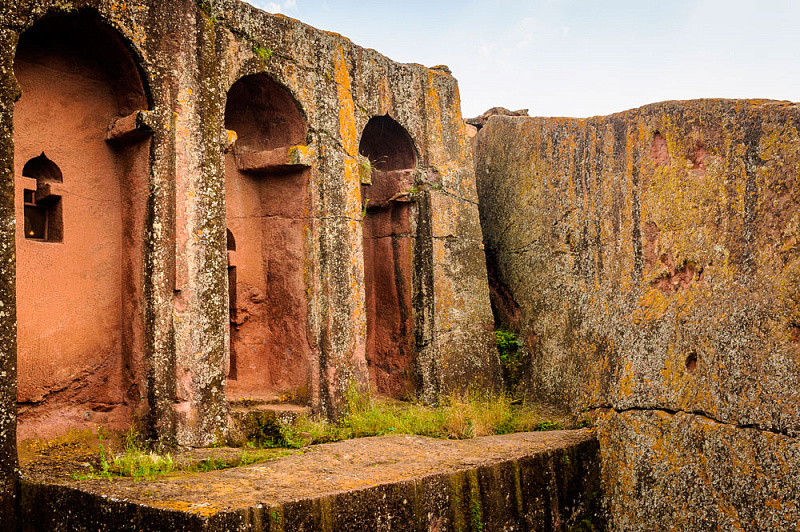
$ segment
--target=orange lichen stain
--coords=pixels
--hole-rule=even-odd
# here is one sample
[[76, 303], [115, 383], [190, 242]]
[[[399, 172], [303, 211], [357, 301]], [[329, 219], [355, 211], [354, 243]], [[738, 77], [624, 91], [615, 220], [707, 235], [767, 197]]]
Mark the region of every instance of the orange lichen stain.
[[335, 62], [335, 72], [334, 77], [337, 87], [337, 96], [339, 104], [340, 133], [342, 144], [346, 153], [351, 157], [355, 157], [357, 152], [358, 144], [357, 138], [358, 138], [355, 121], [355, 107], [352, 94], [351, 77], [347, 67], [347, 60], [343, 48], [339, 47]]
[[347, 60], [344, 50], [340, 45], [336, 57], [334, 79], [337, 86], [337, 95], [339, 107], [340, 136], [345, 154], [344, 161], [344, 181], [346, 185], [346, 198], [347, 202], [345, 215], [354, 219], [360, 217], [361, 207], [360, 180], [358, 170], [357, 156], [358, 150], [358, 134], [355, 119], [355, 107], [352, 94], [351, 77], [347, 67]]
[[630, 397], [633, 393], [633, 386], [635, 375], [631, 359], [627, 359], [620, 371], [619, 384], [619, 393], [621, 398]]
[[[127, 39], [136, 46], [137, 52], [144, 55], [144, 46], [146, 42], [146, 33], [145, 29], [142, 25], [135, 22], [135, 18], [138, 13], [144, 12], [147, 8], [146, 6], [135, 6], [123, 1], [114, 1], [109, 5], [110, 18], [115, 21], [122, 30]], [[70, 9], [73, 6], [69, 4]]]
[[[429, 130], [428, 138], [433, 139], [439, 139], [446, 138], [442, 117], [441, 100], [438, 92], [436, 88], [436, 76], [433, 71], [429, 71], [426, 95], [426, 106]], [[429, 148], [431, 152], [431, 163], [437, 165], [441, 164], [448, 159], [442, 151], [442, 143], [433, 142]]]
[[[459, 120], [456, 124], [456, 126], [458, 133], [455, 137], [458, 142], [461, 153], [466, 156], [471, 157], [471, 144], [467, 134], [467, 125], [465, 121]], [[458, 107], [455, 111], [455, 116], [462, 116], [460, 105], [461, 100], [459, 86], [455, 86], [454, 101]]]
[[218, 513], [221, 509], [211, 506], [210, 504], [194, 503], [183, 501], [148, 501], [148, 504], [157, 507], [177, 511], [195, 514], [204, 517], [210, 517]]
[[656, 321], [664, 317], [670, 305], [671, 299], [660, 290], [653, 288], [643, 293], [636, 308], [630, 318], [634, 325]]
[[314, 150], [310, 147], [302, 145], [289, 147], [288, 156], [290, 164], [305, 164], [309, 165], [314, 155]]

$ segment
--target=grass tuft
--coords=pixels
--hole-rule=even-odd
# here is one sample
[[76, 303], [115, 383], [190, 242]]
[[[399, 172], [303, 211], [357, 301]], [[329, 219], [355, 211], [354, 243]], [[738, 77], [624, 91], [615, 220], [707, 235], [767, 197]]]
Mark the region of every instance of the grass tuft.
[[324, 419], [306, 415], [298, 417], [293, 423], [282, 421], [279, 426], [279, 437], [270, 441], [267, 446], [301, 448], [308, 445], [363, 437], [396, 434], [416, 435], [450, 439], [465, 439], [484, 436], [530, 431], [559, 430], [563, 428], [562, 423], [545, 418], [535, 409], [524, 405], [518, 405], [510, 396], [476, 393], [465, 395], [451, 395], [438, 407], [427, 406], [419, 402], [405, 402], [379, 399], [367, 394], [350, 392], [347, 397], [348, 413], [339, 424], [333, 424]]

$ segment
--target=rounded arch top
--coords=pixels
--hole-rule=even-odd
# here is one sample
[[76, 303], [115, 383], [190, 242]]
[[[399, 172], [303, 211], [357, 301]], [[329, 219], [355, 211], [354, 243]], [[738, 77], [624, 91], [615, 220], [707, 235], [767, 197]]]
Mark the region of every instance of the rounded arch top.
[[43, 182], [63, 182], [63, 175], [58, 165], [51, 160], [42, 151], [42, 154], [27, 161], [23, 168], [22, 175], [26, 177], [33, 178]]
[[274, 80], [264, 72], [241, 76], [231, 87], [228, 92], [225, 113], [225, 128], [236, 132], [237, 136], [236, 148], [241, 151], [260, 151], [301, 144], [305, 143], [308, 126], [306, 118], [299, 103], [288, 88]]
[[119, 115], [124, 116], [139, 110], [152, 109], [152, 97], [146, 74], [141, 65], [140, 54], [125, 36], [101, 17], [99, 13], [91, 9], [83, 9], [77, 12], [48, 14], [38, 20], [21, 33], [15, 55], [15, 72], [22, 61], [49, 67], [68, 75], [83, 75], [106, 83], [110, 86], [117, 104]]
[[377, 170], [390, 171], [416, 168], [417, 156], [413, 141], [406, 129], [388, 115], [372, 117], [364, 128], [359, 146], [359, 153], [370, 160], [372, 164]]

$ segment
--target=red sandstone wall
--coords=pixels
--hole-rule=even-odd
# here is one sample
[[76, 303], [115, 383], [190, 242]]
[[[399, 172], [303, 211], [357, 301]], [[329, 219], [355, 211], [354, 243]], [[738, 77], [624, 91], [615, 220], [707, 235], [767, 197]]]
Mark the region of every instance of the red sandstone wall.
[[[290, 399], [304, 404], [311, 400], [310, 378], [319, 369], [312, 359], [312, 349], [308, 331], [309, 315], [308, 237], [310, 220], [309, 181], [312, 173], [305, 167], [288, 165], [289, 148], [305, 144], [307, 125], [296, 102], [287, 89], [264, 75], [243, 77], [235, 83], [228, 93], [225, 122], [236, 142], [225, 157], [226, 220], [237, 250], [228, 252], [230, 308], [230, 351], [227, 387], [228, 399]], [[262, 157], [260, 165], [250, 169], [241, 162], [248, 157]]]
[[232, 399], [255, 399], [286, 394], [302, 402], [307, 401], [309, 380], [312, 369], [311, 352], [307, 333], [308, 309], [306, 278], [306, 238], [308, 226], [307, 188], [308, 172], [303, 171], [277, 176], [246, 175], [237, 170], [234, 155], [226, 156], [226, 198], [228, 227], [236, 241], [236, 251], [232, 253], [236, 273], [235, 302], [231, 319], [231, 359], [228, 384], [228, 397]]
[[415, 217], [420, 213], [412, 203], [417, 166], [416, 150], [407, 131], [388, 115], [371, 118], [362, 132], [359, 144], [363, 230], [364, 272], [366, 318], [366, 355], [372, 391], [400, 398], [412, 396], [418, 386], [416, 333], [424, 326], [421, 319], [423, 314], [413, 308], [415, 281], [421, 274], [413, 266], [414, 243], [417, 239]]
[[[413, 394], [415, 369], [414, 318], [412, 306], [413, 277], [411, 211], [409, 203], [391, 202], [388, 206], [366, 214], [364, 221], [364, 245], [365, 289], [366, 321], [367, 328], [366, 353], [372, 387], [376, 392], [402, 398]], [[381, 179], [386, 177], [376, 174], [372, 179]]]
[[[142, 348], [142, 325], [137, 297], [141, 297], [141, 269], [142, 227], [146, 198], [142, 185], [147, 175], [147, 146], [113, 148], [104, 139], [111, 120], [131, 110], [122, 108], [109, 71], [99, 55], [92, 56], [75, 33], [97, 29], [89, 27], [71, 27], [52, 23], [40, 32], [32, 31], [20, 45], [14, 71], [24, 94], [15, 107], [15, 166], [17, 229], [18, 395], [21, 438], [54, 435], [69, 427], [129, 423], [132, 404], [125, 404], [133, 376], [131, 352]], [[63, 222], [63, 241], [41, 242], [24, 237], [23, 190], [36, 190], [36, 181], [22, 175], [25, 162], [43, 153], [60, 167], [64, 182], [59, 184]], [[98, 33], [101, 43], [108, 37]]]

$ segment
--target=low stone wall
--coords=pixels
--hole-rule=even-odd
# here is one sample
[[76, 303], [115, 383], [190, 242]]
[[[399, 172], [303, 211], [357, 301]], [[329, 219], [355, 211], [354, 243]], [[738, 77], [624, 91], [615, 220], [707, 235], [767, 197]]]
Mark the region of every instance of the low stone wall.
[[793, 474], [800, 465], [798, 446], [800, 431], [800, 224], [800, 108], [788, 102], [704, 100], [662, 103], [606, 117], [584, 119], [491, 117], [477, 138], [476, 167], [482, 221], [496, 316], [500, 324], [516, 332], [525, 346], [527, 394], [538, 399], [565, 404], [596, 419], [603, 453], [603, 476], [614, 530], [794, 530], [800, 518], [800, 494]]
[[605, 529], [600, 490], [599, 444], [590, 431], [584, 430], [516, 434], [455, 441], [406, 436], [367, 438], [312, 447], [307, 453], [226, 471], [151, 481], [91, 481], [51, 484], [22, 479], [21, 531], [162, 531], [185, 532], [280, 531], [457, 531], [461, 532], [566, 531], [597, 531]]

